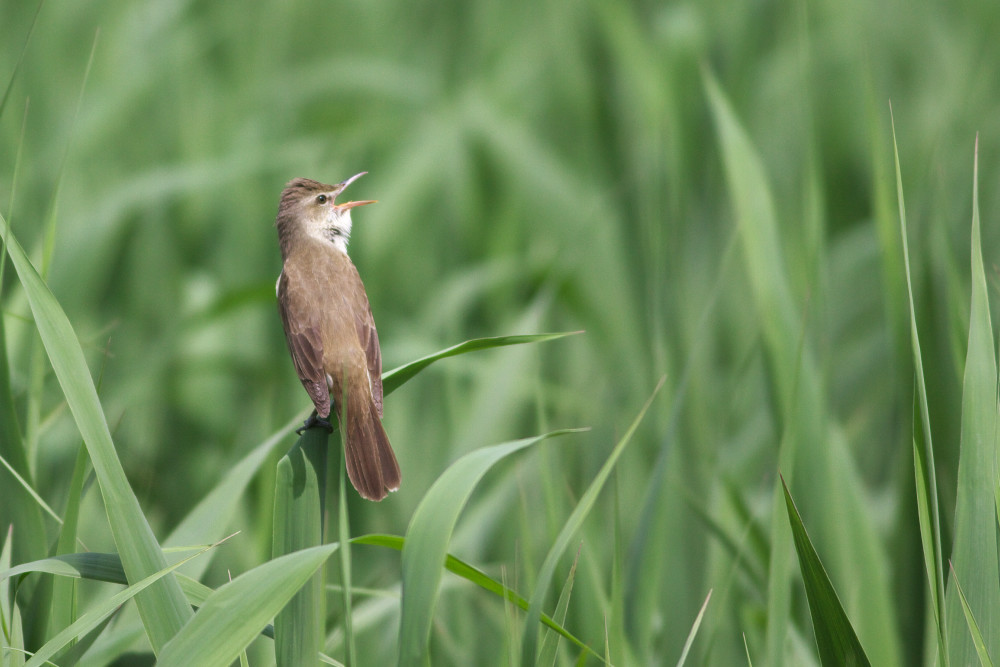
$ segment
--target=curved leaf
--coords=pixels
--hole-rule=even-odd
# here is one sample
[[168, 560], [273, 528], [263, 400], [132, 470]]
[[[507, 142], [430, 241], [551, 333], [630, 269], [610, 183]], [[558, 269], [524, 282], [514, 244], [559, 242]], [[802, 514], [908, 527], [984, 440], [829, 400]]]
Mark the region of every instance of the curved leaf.
[[338, 544], [329, 544], [300, 551], [273, 559], [243, 574], [216, 590], [175, 637], [165, 645], [157, 664], [161, 667], [187, 667], [197, 655], [199, 665], [227, 665], [235, 659], [337, 548]]
[[[529, 608], [528, 601], [512, 589], [494, 579], [474, 566], [448, 553], [445, 563], [445, 569], [470, 582], [516, 605], [526, 612]], [[405, 537], [383, 534], [370, 534], [350, 539], [350, 543], [387, 547], [401, 552], [406, 542]], [[603, 657], [546, 614], [542, 614], [541, 622], [549, 628], [598, 660], [604, 661]]]
[[[195, 558], [211, 547], [206, 548], [173, 565], [166, 567], [117, 593], [96, 603], [76, 621], [59, 632], [31, 657], [24, 667], [40, 667], [72, 641], [84, 635], [102, 623], [111, 614], [123, 604], [165, 577], [189, 560]], [[64, 559], [54, 558], [46, 561], [59, 561]]]
[[932, 435], [929, 417], [929, 408], [921, 348], [917, 326], [910, 263], [905, 203], [892, 109], [890, 104], [890, 119], [892, 123], [893, 148], [903, 261], [907, 290], [911, 344], [914, 367], [913, 430], [912, 443], [914, 462], [918, 517], [924, 564], [929, 584], [930, 602], [938, 638], [937, 647], [938, 661], [945, 667], [949, 664], [947, 630], [944, 622], [945, 610], [945, 580], [941, 540], [941, 526]]
[[466, 454], [451, 465], [431, 487], [415, 511], [411, 520], [402, 552], [402, 606], [399, 643], [399, 664], [404, 665], [421, 665], [426, 658], [431, 627], [443, 566], [446, 560], [448, 546], [460, 513], [478, 482], [493, 465], [503, 458], [548, 438], [569, 433], [574, 430], [561, 430], [534, 437], [482, 448]]
[[[1000, 651], [1000, 569], [997, 552], [997, 530], [988, 528], [996, 525], [995, 474], [997, 443], [997, 366], [986, 276], [981, 243], [978, 201], [978, 145], [973, 173], [971, 247], [971, 298], [967, 353], [963, 378], [960, 443], [951, 562], [954, 573], [964, 581], [967, 601], [982, 629], [985, 645], [993, 653]], [[965, 632], [966, 620], [955, 586], [949, 581], [945, 599], [945, 607], [949, 657], [952, 665], [973, 664], [979, 656], [969, 633]]]
[[[105, 417], [78, 338], [63, 310], [28, 258], [21, 246], [0, 217], [0, 231], [7, 246], [7, 251], [27, 296], [39, 334], [74, 418], [86, 445], [103, 495], [110, 528], [130, 581], [142, 580], [166, 567], [166, 560], [131, 488], [116, 453]], [[170, 575], [154, 582], [136, 599], [151, 646], [156, 651], [183, 626], [192, 613], [176, 580]]]
[[846, 665], [866, 666], [870, 663], [845, 612], [822, 563], [812, 544], [788, 490], [782, 477], [782, 483], [789, 520], [804, 582], [813, 623], [816, 642], [822, 664], [830, 667]]
[[581, 333], [581, 331], [557, 333], [505, 336], [474, 339], [458, 344], [404, 365], [383, 374], [383, 391], [386, 396], [406, 382], [419, 372], [437, 360], [462, 354], [469, 352], [505, 346], [547, 341]]

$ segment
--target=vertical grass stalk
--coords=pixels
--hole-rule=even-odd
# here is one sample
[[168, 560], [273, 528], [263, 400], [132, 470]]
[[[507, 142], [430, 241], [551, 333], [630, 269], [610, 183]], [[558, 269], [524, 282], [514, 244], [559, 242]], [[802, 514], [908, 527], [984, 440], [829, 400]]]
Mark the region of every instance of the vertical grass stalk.
[[[326, 481], [328, 434], [322, 428], [307, 429], [288, 453], [279, 461], [276, 474], [272, 558], [323, 544], [322, 520]], [[320, 567], [277, 616], [274, 621], [276, 662], [279, 667], [295, 667], [317, 664], [318, 654], [323, 647], [325, 614], [324, 568]]]

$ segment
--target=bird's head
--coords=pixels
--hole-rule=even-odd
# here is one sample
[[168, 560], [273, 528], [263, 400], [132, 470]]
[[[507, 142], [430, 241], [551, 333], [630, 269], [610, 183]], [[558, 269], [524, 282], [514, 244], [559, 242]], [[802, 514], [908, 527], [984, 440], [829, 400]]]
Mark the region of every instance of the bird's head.
[[352, 229], [351, 208], [376, 202], [372, 200], [350, 201], [338, 204], [334, 201], [349, 185], [368, 172], [362, 172], [333, 186], [309, 179], [297, 178], [290, 181], [282, 192], [276, 224], [282, 245], [283, 255], [287, 250], [287, 244], [302, 235], [326, 240], [345, 253]]

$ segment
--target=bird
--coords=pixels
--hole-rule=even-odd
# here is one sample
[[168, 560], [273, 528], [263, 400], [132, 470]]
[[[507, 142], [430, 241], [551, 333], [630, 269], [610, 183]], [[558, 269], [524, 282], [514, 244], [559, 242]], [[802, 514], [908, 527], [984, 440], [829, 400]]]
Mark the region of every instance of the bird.
[[352, 226], [351, 212], [354, 208], [376, 202], [372, 200], [352, 201], [336, 204], [336, 198], [366, 171], [333, 185], [305, 178], [289, 180], [281, 194], [276, 223], [283, 267], [276, 283], [277, 303], [289, 351], [298, 376], [316, 409], [297, 432], [316, 426], [332, 431], [330, 420], [331, 400], [341, 431], [349, 480], [361, 496], [377, 502], [400, 487], [401, 470], [381, 421], [383, 414], [383, 395], [379, 338], [363, 282], [347, 252]]

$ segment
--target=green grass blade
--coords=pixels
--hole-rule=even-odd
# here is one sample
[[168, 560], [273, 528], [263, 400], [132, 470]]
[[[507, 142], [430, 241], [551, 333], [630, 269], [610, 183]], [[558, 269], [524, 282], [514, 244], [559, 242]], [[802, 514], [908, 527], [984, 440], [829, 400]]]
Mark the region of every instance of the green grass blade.
[[[31, 573], [45, 573], [63, 577], [92, 580], [124, 585], [129, 585], [119, 555], [112, 553], [84, 552], [58, 555], [0, 570], [0, 579], [12, 578]], [[191, 605], [200, 606], [213, 589], [179, 573], [178, 578]], [[200, 556], [206, 549], [215, 545], [200, 545], [183, 548], [183, 551], [198, 551]], [[188, 557], [181, 561], [181, 567], [193, 559]]]
[[[789, 344], [789, 349], [795, 350], [794, 342], [802, 328], [787, 278], [774, 204], [761, 160], [714, 77], [706, 70], [703, 77], [715, 119], [724, 158], [731, 197], [743, 241], [743, 251], [755, 299], [760, 302], [759, 310], [767, 312], [771, 315], [760, 323], [767, 339]], [[788, 384], [788, 378], [794, 377], [795, 356], [785, 354], [778, 382]], [[790, 405], [790, 387], [779, 385], [781, 405]]]
[[952, 580], [960, 600], [970, 634], [972, 640], [975, 646], [982, 667], [992, 667], [993, 663], [985, 644], [981, 631], [956, 574], [952, 568], [951, 572]]
[[[19, 667], [24, 664], [24, 653], [25, 643], [22, 628], [20, 613], [10, 586], [0, 578], [0, 664], [4, 667]], [[7, 529], [0, 553], [0, 570], [5, 570], [11, 567], [13, 532], [12, 526]]]
[[788, 516], [799, 561], [813, 623], [816, 642], [822, 664], [826, 667], [835, 667], [845, 665], [871, 665], [844, 610], [822, 563], [812, 544], [783, 478], [782, 483]]
[[[86, 579], [128, 586], [128, 582], [117, 554], [88, 552], [60, 555], [0, 570], [0, 581], [32, 573], [41, 573], [50, 574], [62, 579]], [[178, 571], [175, 574], [189, 604], [195, 607], [202, 607], [216, 590]], [[273, 626], [266, 626], [262, 632], [267, 637], [274, 638]], [[187, 558], [178, 564], [178, 569], [183, 570], [193, 559]], [[204, 547], [189, 547], [185, 550], [200, 550], [199, 555], [204, 556]], [[395, 538], [400, 542], [393, 547], [397, 550], [402, 550], [402, 538]], [[570, 636], [570, 640], [577, 641]]]
[[[66, 510], [59, 535], [56, 550], [56, 554], [70, 554], [76, 550], [77, 532], [84, 485], [90, 467], [85, 446], [81, 444], [78, 449], [74, 470], [70, 483]], [[75, 582], [58, 578], [53, 582], [52, 609], [50, 617], [50, 628], [65, 628], [76, 619], [76, 586]]]
[[677, 664], [677, 667], [682, 667], [685, 663], [691, 647], [697, 634], [712, 596], [712, 590], [710, 590], [698, 614], [685, 642], [683, 650]]
[[0, 580], [30, 573], [44, 573], [66, 577], [82, 578], [113, 583], [127, 584], [120, 558], [116, 554], [102, 553], [74, 553], [55, 556], [18, 565], [0, 572]]
[[[0, 471], [0, 530], [13, 526], [15, 538], [12, 545], [12, 558], [14, 562], [25, 562], [47, 556], [46, 532], [41, 509], [44, 503], [34, 490], [30, 473], [26, 446], [19, 425], [18, 415], [11, 383], [11, 370], [8, 357], [4, 314], [0, 308], [0, 458], [3, 462]], [[3, 229], [5, 240], [9, 235], [8, 223], [0, 216], [0, 225]], [[37, 636], [39, 632], [33, 632], [29, 622], [29, 636]], [[0, 257], [0, 270], [6, 258], [6, 253]]]
[[9, 98], [15, 80], [29, 43], [32, 34], [42, 7], [44, 0], [39, 0], [32, 18], [31, 23], [25, 36], [24, 42], [18, 56], [6, 86], [2, 97], [0, 97], [0, 117], [2, 117], [3, 111]]
[[628, 429], [616, 445], [596, 476], [582, 496], [551, 547], [541, 567], [524, 624], [524, 631], [522, 637], [521, 663], [525, 667], [534, 666], [536, 659], [538, 630], [541, 616], [541, 608], [543, 603], [560, 557], [592, 508], [619, 458], [627, 446], [664, 382], [665, 377], [660, 380], [647, 401]]
[[[198, 607], [202, 607], [213, 594], [215, 590], [179, 572], [177, 576], [187, 598], [192, 605]], [[265, 625], [260, 634], [274, 640], [274, 629], [273, 625]], [[320, 652], [318, 655], [321, 662], [328, 664], [341, 665], [339, 662]]]
[[937, 636], [938, 657], [942, 665], [948, 665], [945, 634], [944, 620], [944, 583], [940, 575], [940, 524], [936, 519], [936, 492], [933, 487], [935, 476], [933, 459], [929, 458], [926, 444], [930, 442], [930, 435], [926, 430], [927, 411], [921, 406], [917, 390], [913, 399], [912, 442], [918, 521], [919, 521], [924, 564], [928, 582], [931, 610]]
[[[90, 467], [86, 448], [84, 444], [80, 443], [68, 492], [64, 519], [59, 520], [61, 524], [55, 554], [67, 554], [74, 553], [76, 548], [80, 508]], [[77, 619], [77, 584], [74, 580], [56, 577], [52, 579], [51, 608], [47, 638], [56, 630], [67, 626]], [[97, 386], [99, 390], [105, 367], [102, 363], [101, 372], [98, 378]], [[90, 640], [86, 644], [92, 643], [99, 631], [89, 634]], [[63, 659], [70, 656], [63, 652], [58, 658]], [[81, 653], [87, 649], [83, 647], [77, 654]]]
[[70, 646], [61, 652], [57, 653], [52, 662], [61, 665], [77, 665], [80, 661], [82, 656], [85, 655], [106, 629], [115, 619], [115, 615], [111, 614], [91, 630], [85, 634], [78, 640], [71, 642]]
[[[995, 489], [994, 487], [996, 514], [996, 526], [998, 545], [998, 551], [1000, 551], [1000, 470], [995, 471]], [[1000, 461], [998, 461], [998, 466], [1000, 466]], [[998, 554], [998, 559], [1000, 559], [1000, 554]]]
[[340, 571], [341, 575], [346, 657], [347, 664], [357, 664], [353, 623], [352, 586], [352, 559], [350, 537], [350, 526], [347, 499], [347, 491], [348, 481], [346, 475], [346, 464], [342, 457], [345, 449], [340, 447], [342, 458], [339, 466], [338, 511], [338, 541], [343, 545], [340, 554]]
[[28, 494], [37, 506], [52, 518], [61, 523], [62, 519], [58, 515], [32, 487], [31, 485], [6, 458], [0, 455], [0, 467], [4, 468], [13, 480], [13, 484], [20, 486], [24, 493]]
[[[448, 553], [445, 563], [445, 569], [470, 582], [514, 604], [524, 611], [529, 609], [529, 602], [515, 591], [468, 563]], [[370, 534], [352, 538], [351, 543], [358, 544], [380, 546], [402, 551], [406, 539], [400, 536], [379, 534]], [[555, 632], [572, 643], [584, 652], [603, 662], [603, 657], [549, 616], [543, 614], [542, 623]]]
[[576, 332], [492, 337], [469, 340], [406, 364], [383, 374], [383, 392], [387, 395], [409, 380], [418, 373], [434, 362], [438, 360], [470, 352], [512, 345], [549, 341], [583, 332]]
[[[327, 464], [328, 434], [324, 429], [313, 428], [305, 431], [290, 451], [278, 463], [275, 484], [272, 555], [275, 559], [323, 545], [323, 513]], [[278, 667], [311, 664], [323, 647], [325, 615], [324, 573], [321, 569], [311, 574], [310, 580], [299, 583], [282, 604], [274, 620], [276, 660]]]
[[399, 644], [399, 665], [422, 665], [428, 657], [428, 644], [442, 570], [446, 560], [448, 545], [460, 513], [478, 482], [495, 463], [507, 456], [549, 438], [573, 432], [572, 430], [561, 430], [538, 436], [482, 448], [466, 454], [446, 469], [428, 491], [414, 512], [408, 528], [402, 555], [402, 605]]
[[[164, 569], [166, 560], [131, 488], [115, 451], [110, 432], [77, 336], [61, 307], [30, 262], [17, 240], [0, 220], [9, 256], [24, 289], [40, 336], [71, 411], [89, 452], [105, 502], [110, 528], [130, 581], [138, 581]], [[192, 614], [175, 579], [170, 575], [154, 582], [136, 598], [150, 643], [156, 652], [174, 635]]]
[[[226, 665], [237, 658], [263, 628], [316, 572], [337, 547], [337, 543], [315, 547], [278, 557], [246, 572], [218, 589], [210, 596], [186, 625], [165, 647], [157, 663], [161, 667], [185, 667], [192, 664], [192, 659], [196, 656], [199, 664], [212, 665]], [[314, 664], [318, 652], [314, 651], [298, 665]]]
[[[515, 667], [516, 663], [515, 661], [519, 651], [519, 636], [516, 629], [519, 624], [516, 611], [509, 601], [504, 599], [504, 614], [503, 614], [505, 645], [506, 661], [501, 663], [507, 667]], [[501, 583], [506, 589], [508, 579], [507, 568], [502, 566], [501, 571]]]
[[[34, 490], [30, 467], [28, 449], [21, 430], [11, 379], [11, 367], [9, 363], [5, 317], [0, 306], [0, 461], [8, 472], [0, 471], [0, 526], [12, 526], [16, 535], [12, 557], [17, 562], [24, 562], [46, 556], [47, 550], [45, 526], [40, 508], [47, 506]], [[10, 186], [9, 214], [13, 213], [28, 113], [26, 101], [14, 162]], [[45, 638], [46, 612], [28, 614], [24, 632], [30, 645], [39, 645]], [[34, 592], [29, 585], [26, 597], [40, 605], [50, 593], [42, 582]], [[7, 256], [4, 242], [0, 242], [0, 294], [3, 287]], [[9, 85], [4, 100], [0, 105], [0, 115], [10, 89]], [[40, 8], [40, 2], [32, 21], [32, 30]], [[0, 221], [9, 231], [10, 220]], [[18, 633], [23, 629], [18, 621]], [[10, 476], [17, 480], [8, 483]]]
[[[91, 606], [89, 610], [73, 623], [58, 633], [35, 653], [25, 667], [40, 667], [74, 640], [84, 635], [100, 625], [104, 620], [124, 603], [140, 594], [170, 574], [188, 560], [193, 559], [213, 547], [209, 546], [173, 565], [164, 568]], [[55, 558], [48, 561], [58, 561], [63, 559]]]
[[[984, 640], [991, 654], [1000, 651], [1000, 577], [998, 563], [996, 529], [984, 529], [996, 525], [996, 510], [994, 492], [997, 443], [997, 370], [985, 272], [982, 253], [978, 201], [978, 150], [977, 146], [973, 176], [973, 210], [971, 240], [971, 310], [969, 322], [968, 346], [962, 392], [961, 441], [956, 498], [954, 540], [951, 561], [954, 573], [965, 583], [969, 605], [985, 633]], [[946, 623], [948, 630], [951, 664], [966, 665], [976, 661], [976, 649], [969, 634], [965, 632], [966, 620], [954, 586], [949, 586], [946, 595]]]
[[[623, 527], [631, 522], [631, 508], [625, 509], [622, 502], [622, 474], [616, 469], [613, 487], [613, 520], [609, 528], [613, 537], [613, 544], [610, 563], [611, 575], [606, 602], [600, 597], [598, 603], [607, 609], [605, 613], [605, 627], [609, 645], [617, 648], [616, 660], [621, 664], [633, 664], [640, 661], [634, 648], [640, 645], [636, 637], [630, 635], [626, 628], [627, 614], [625, 567], [627, 567]], [[600, 579], [593, 568], [588, 569], [597, 590], [603, 590], [603, 582], [597, 583]], [[660, 581], [655, 581], [656, 585], [660, 586]]]
[[[564, 625], [570, 599], [574, 584], [579, 557], [579, 549], [564, 584], [552, 616], [553, 620], [560, 625]], [[555, 667], [556, 663], [559, 636], [556, 632], [549, 630], [544, 635], [539, 653], [538, 665], [547, 665]]]
[[944, 621], [945, 581], [943, 554], [941, 540], [941, 526], [934, 454], [929, 416], [929, 410], [922, 355], [917, 326], [911, 274], [905, 204], [898, 150], [890, 104], [897, 198], [909, 310], [909, 321], [915, 381], [913, 420], [913, 447], [919, 524], [932, 611], [938, 635], [937, 650], [940, 664], [948, 666], [947, 631]]

